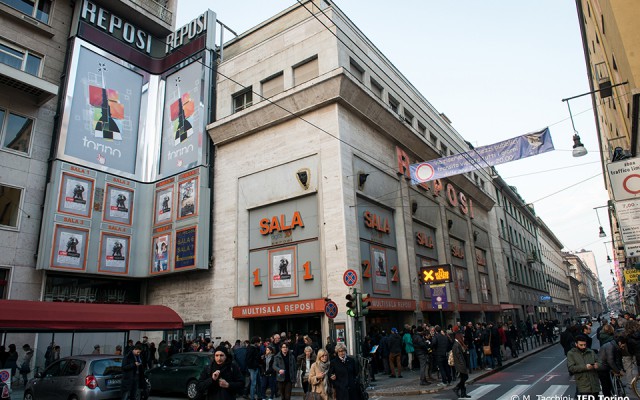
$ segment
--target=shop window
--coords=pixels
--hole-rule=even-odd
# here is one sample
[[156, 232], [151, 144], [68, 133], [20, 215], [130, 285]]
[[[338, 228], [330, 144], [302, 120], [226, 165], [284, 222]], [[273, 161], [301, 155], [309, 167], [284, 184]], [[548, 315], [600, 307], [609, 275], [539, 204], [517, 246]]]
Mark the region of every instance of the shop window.
[[318, 64], [318, 60], [317, 56], [313, 58], [298, 65], [293, 67], [294, 85], [298, 85], [302, 83], [306, 82], [318, 76], [319, 74]]
[[233, 103], [233, 112], [236, 113], [249, 107], [252, 105], [252, 86], [232, 95]]
[[34, 76], [40, 76], [42, 57], [32, 53], [28, 50], [6, 42], [0, 42], [0, 63], [4, 64]]
[[268, 78], [262, 82], [262, 96], [265, 98], [269, 98], [284, 91], [284, 76], [282, 72], [275, 75]]
[[20, 206], [22, 194], [22, 189], [0, 184], [0, 227], [8, 227], [17, 229], [19, 224]]
[[2, 148], [28, 154], [30, 146], [30, 141], [34, 124], [32, 119], [12, 113], [2, 109], [0, 109], [0, 137], [2, 141]]
[[51, 0], [0, 0], [3, 3], [23, 13], [44, 23], [48, 24], [51, 10], [52, 2]]

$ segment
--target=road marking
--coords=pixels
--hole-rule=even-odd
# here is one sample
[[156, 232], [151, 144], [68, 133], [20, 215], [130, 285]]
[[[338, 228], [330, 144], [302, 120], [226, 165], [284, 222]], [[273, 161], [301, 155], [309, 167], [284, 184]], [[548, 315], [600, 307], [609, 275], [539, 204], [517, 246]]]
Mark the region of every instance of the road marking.
[[569, 387], [569, 385], [552, 385], [540, 396], [538, 397], [543, 398], [552, 398], [552, 396], [562, 396]]
[[546, 379], [544, 380], [547, 382], [548, 382], [554, 378], [554, 377], [561, 376], [558, 374], [548, 374]]
[[523, 393], [529, 388], [532, 386], [530, 385], [517, 385], [497, 399], [498, 400], [513, 400], [514, 398], [518, 398], [519, 395]]
[[555, 366], [550, 370], [549, 369], [548, 373], [539, 378], [539, 379], [532, 384], [533, 387], [535, 385], [547, 377], [553, 371], [559, 366], [566, 362], [566, 359], [564, 359], [561, 361]]
[[468, 392], [468, 395], [472, 396], [472, 398], [479, 398], [500, 386], [500, 384], [483, 384], [483, 385], [477, 388], [470, 392]]
[[532, 378], [536, 375], [528, 375], [524, 374], [526, 375], [521, 375], [521, 378], [517, 379], [516, 379], [513, 381], [520, 382], [527, 382], [531, 379], [529, 378]]

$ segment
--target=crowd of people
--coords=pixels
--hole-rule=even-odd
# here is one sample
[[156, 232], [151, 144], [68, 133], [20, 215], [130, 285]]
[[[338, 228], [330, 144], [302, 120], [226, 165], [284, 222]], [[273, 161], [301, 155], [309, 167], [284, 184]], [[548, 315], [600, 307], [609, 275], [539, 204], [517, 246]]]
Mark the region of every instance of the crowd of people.
[[621, 317], [613, 315], [609, 318], [598, 318], [600, 325], [595, 333], [595, 337], [599, 345], [598, 349], [593, 349], [592, 321], [586, 321], [579, 323], [568, 320], [565, 329], [560, 336], [560, 342], [567, 358], [567, 365], [569, 372], [576, 380], [576, 395], [593, 395], [597, 398], [600, 392], [606, 397], [611, 397], [614, 393], [614, 381], [619, 379], [622, 385], [629, 387], [632, 379], [638, 373], [634, 369], [639, 365], [640, 357], [640, 314], [636, 317], [627, 312]]

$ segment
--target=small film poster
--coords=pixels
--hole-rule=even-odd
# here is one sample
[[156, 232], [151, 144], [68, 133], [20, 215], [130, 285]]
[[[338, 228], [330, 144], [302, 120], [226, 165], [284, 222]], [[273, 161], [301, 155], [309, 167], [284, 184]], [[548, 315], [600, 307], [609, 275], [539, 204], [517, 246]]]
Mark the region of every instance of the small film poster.
[[151, 271], [153, 273], [160, 273], [169, 272], [169, 251], [171, 238], [169, 233], [163, 235], [155, 236], [153, 239], [152, 249], [153, 251]]
[[52, 260], [52, 267], [67, 269], [84, 270], [86, 259], [86, 252], [89, 230], [64, 226], [56, 226], [54, 236], [54, 242]]
[[197, 230], [196, 226], [176, 231], [175, 244], [175, 259], [174, 270], [196, 267], [196, 248]]
[[61, 183], [61, 190], [58, 208], [58, 212], [61, 212], [86, 217], [90, 217], [91, 213], [91, 203], [93, 194], [94, 182], [92, 179], [81, 177], [63, 172]]
[[104, 213], [104, 220], [106, 221], [118, 223], [127, 225], [131, 225], [132, 219], [132, 207], [134, 194], [133, 190], [123, 188], [118, 186], [107, 184], [106, 192], [107, 194], [107, 202], [106, 209]]
[[178, 186], [178, 219], [188, 218], [197, 215], [198, 182], [198, 178], [197, 177], [180, 182]]
[[130, 240], [128, 236], [124, 236], [111, 234], [103, 234], [101, 242], [102, 244], [102, 254], [99, 271], [120, 274], [127, 274], [128, 272], [129, 251], [130, 247]]
[[157, 190], [155, 196], [155, 205], [154, 224], [156, 225], [172, 221], [173, 199], [173, 184], [172, 186], [159, 190]]
[[383, 248], [371, 246], [371, 263], [373, 267], [373, 291], [376, 293], [389, 293], [389, 281], [387, 259], [385, 250]]

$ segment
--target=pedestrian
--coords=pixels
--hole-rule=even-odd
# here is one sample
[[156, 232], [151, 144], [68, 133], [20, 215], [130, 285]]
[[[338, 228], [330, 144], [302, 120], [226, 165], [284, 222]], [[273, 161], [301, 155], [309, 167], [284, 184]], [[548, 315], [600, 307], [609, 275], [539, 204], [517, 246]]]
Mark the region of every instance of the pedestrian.
[[140, 398], [137, 392], [146, 390], [145, 378], [144, 374], [146, 367], [146, 363], [142, 358], [143, 347], [139, 344], [138, 344], [127, 354], [125, 356], [122, 363], [122, 379], [121, 384], [122, 400], [134, 400]]
[[614, 331], [612, 325], [607, 325], [601, 332], [601, 344], [598, 355], [599, 359], [599, 367], [597, 368], [603, 396], [607, 397], [611, 397], [613, 388], [610, 373], [619, 376], [625, 375], [624, 374], [621, 351], [614, 337]]
[[447, 363], [447, 353], [453, 348], [449, 338], [438, 324], [434, 329], [435, 330], [432, 342], [432, 346], [435, 362], [440, 372], [442, 382], [437, 385], [440, 386], [446, 386], [451, 385], [452, 379], [450, 368]]
[[29, 344], [25, 344], [22, 348], [25, 353], [20, 363], [20, 373], [22, 377], [24, 387], [26, 387], [28, 380], [28, 375], [31, 371], [30, 365], [34, 352], [31, 348]]
[[[384, 330], [381, 333], [381, 338], [379, 343], [379, 347], [378, 352], [379, 350], [383, 365], [384, 374], [389, 375], [391, 374], [390, 364], [389, 359], [390, 361], [389, 355], [390, 357], [389, 346], [389, 337]], [[335, 351], [334, 353], [330, 353], [331, 357], [335, 357]]]
[[410, 328], [406, 329], [402, 338], [404, 349], [407, 355], [408, 364], [407, 365], [409, 371], [413, 370], [413, 358], [415, 349], [414, 348], [412, 337], [412, 333]]
[[259, 396], [260, 383], [259, 380], [259, 369], [261, 360], [261, 356], [259, 346], [261, 342], [261, 338], [255, 335], [251, 340], [250, 345], [246, 348], [245, 361], [245, 365], [249, 374], [250, 380], [249, 385], [249, 395], [250, 400], [254, 400], [255, 396]]
[[100, 349], [100, 345], [96, 344], [95, 346], [94, 344], [94, 350], [92, 352], [93, 355], [97, 355], [101, 354]]
[[276, 372], [276, 379], [278, 386], [278, 393], [282, 396], [281, 400], [290, 400], [293, 385], [296, 380], [296, 361], [293, 355], [289, 350], [289, 345], [286, 343], [281, 343], [280, 352], [275, 356], [273, 368]]
[[424, 338], [424, 330], [423, 326], [418, 326], [413, 336], [412, 341], [414, 348], [414, 353], [418, 360], [420, 365], [420, 385], [426, 386], [430, 383], [427, 379], [428, 357], [428, 346]]
[[467, 347], [464, 343], [464, 336], [460, 333], [456, 333], [452, 349], [454, 362], [454, 366], [460, 376], [460, 380], [453, 390], [458, 398], [470, 398], [472, 397], [467, 395], [465, 384], [469, 376], [469, 351]]
[[122, 355], [122, 346], [120, 345], [116, 345], [115, 350], [115, 355]]
[[475, 347], [475, 330], [473, 322], [469, 321], [465, 327], [463, 335], [464, 337], [464, 343], [467, 348], [469, 352], [470, 358], [469, 357], [470, 363], [470, 370], [473, 371], [478, 368], [478, 360], [477, 353]]
[[5, 364], [5, 368], [11, 370], [11, 377], [14, 378], [16, 377], [16, 373], [18, 360], [18, 353], [17, 353], [15, 344], [10, 344], [9, 347], [8, 355]]
[[402, 338], [399, 334], [397, 328], [391, 328], [391, 334], [388, 339], [389, 353], [390, 378], [402, 378], [402, 367], [401, 363], [402, 349]]
[[597, 398], [600, 391], [600, 383], [597, 370], [599, 367], [596, 354], [592, 349], [587, 348], [587, 338], [582, 334], [575, 336], [575, 347], [567, 353], [567, 365], [569, 373], [575, 377], [577, 395], [582, 396], [594, 396], [588, 398]]
[[[276, 395], [276, 374], [274, 370], [273, 365], [275, 354], [275, 350], [273, 346], [267, 345], [265, 348], [265, 353], [262, 360], [260, 365], [261, 371], [261, 385], [260, 398], [262, 399], [273, 400]], [[270, 390], [270, 396], [267, 398], [266, 393], [267, 386]]]
[[309, 390], [309, 375], [311, 366], [315, 361], [317, 357], [311, 346], [306, 346], [302, 354], [297, 357], [297, 371], [300, 371], [302, 388], [305, 395]]
[[320, 349], [317, 355], [316, 360], [312, 365], [309, 374], [309, 378], [310, 392], [319, 394], [322, 400], [328, 400], [333, 397], [332, 385], [329, 382], [329, 376], [328, 376], [330, 365], [329, 355], [326, 350]]
[[347, 347], [342, 343], [337, 343], [336, 348], [337, 356], [330, 361], [329, 372], [329, 378], [332, 382], [335, 393], [335, 400], [358, 400], [360, 397], [359, 388], [357, 382], [359, 373], [359, 369], [355, 360], [347, 355]]
[[236, 394], [241, 394], [244, 387], [244, 378], [240, 371], [239, 367], [233, 362], [230, 356], [229, 349], [223, 345], [219, 345], [214, 352], [214, 361], [204, 369], [200, 376], [196, 386], [198, 394], [204, 399], [209, 400], [236, 400]]
[[6, 350], [4, 345], [0, 346], [0, 369], [3, 369], [5, 366], [6, 361], [8, 357], [9, 353]]
[[44, 359], [45, 361], [44, 366], [45, 368], [49, 366], [53, 361], [52, 359], [55, 345], [56, 344], [52, 341], [45, 351]]

